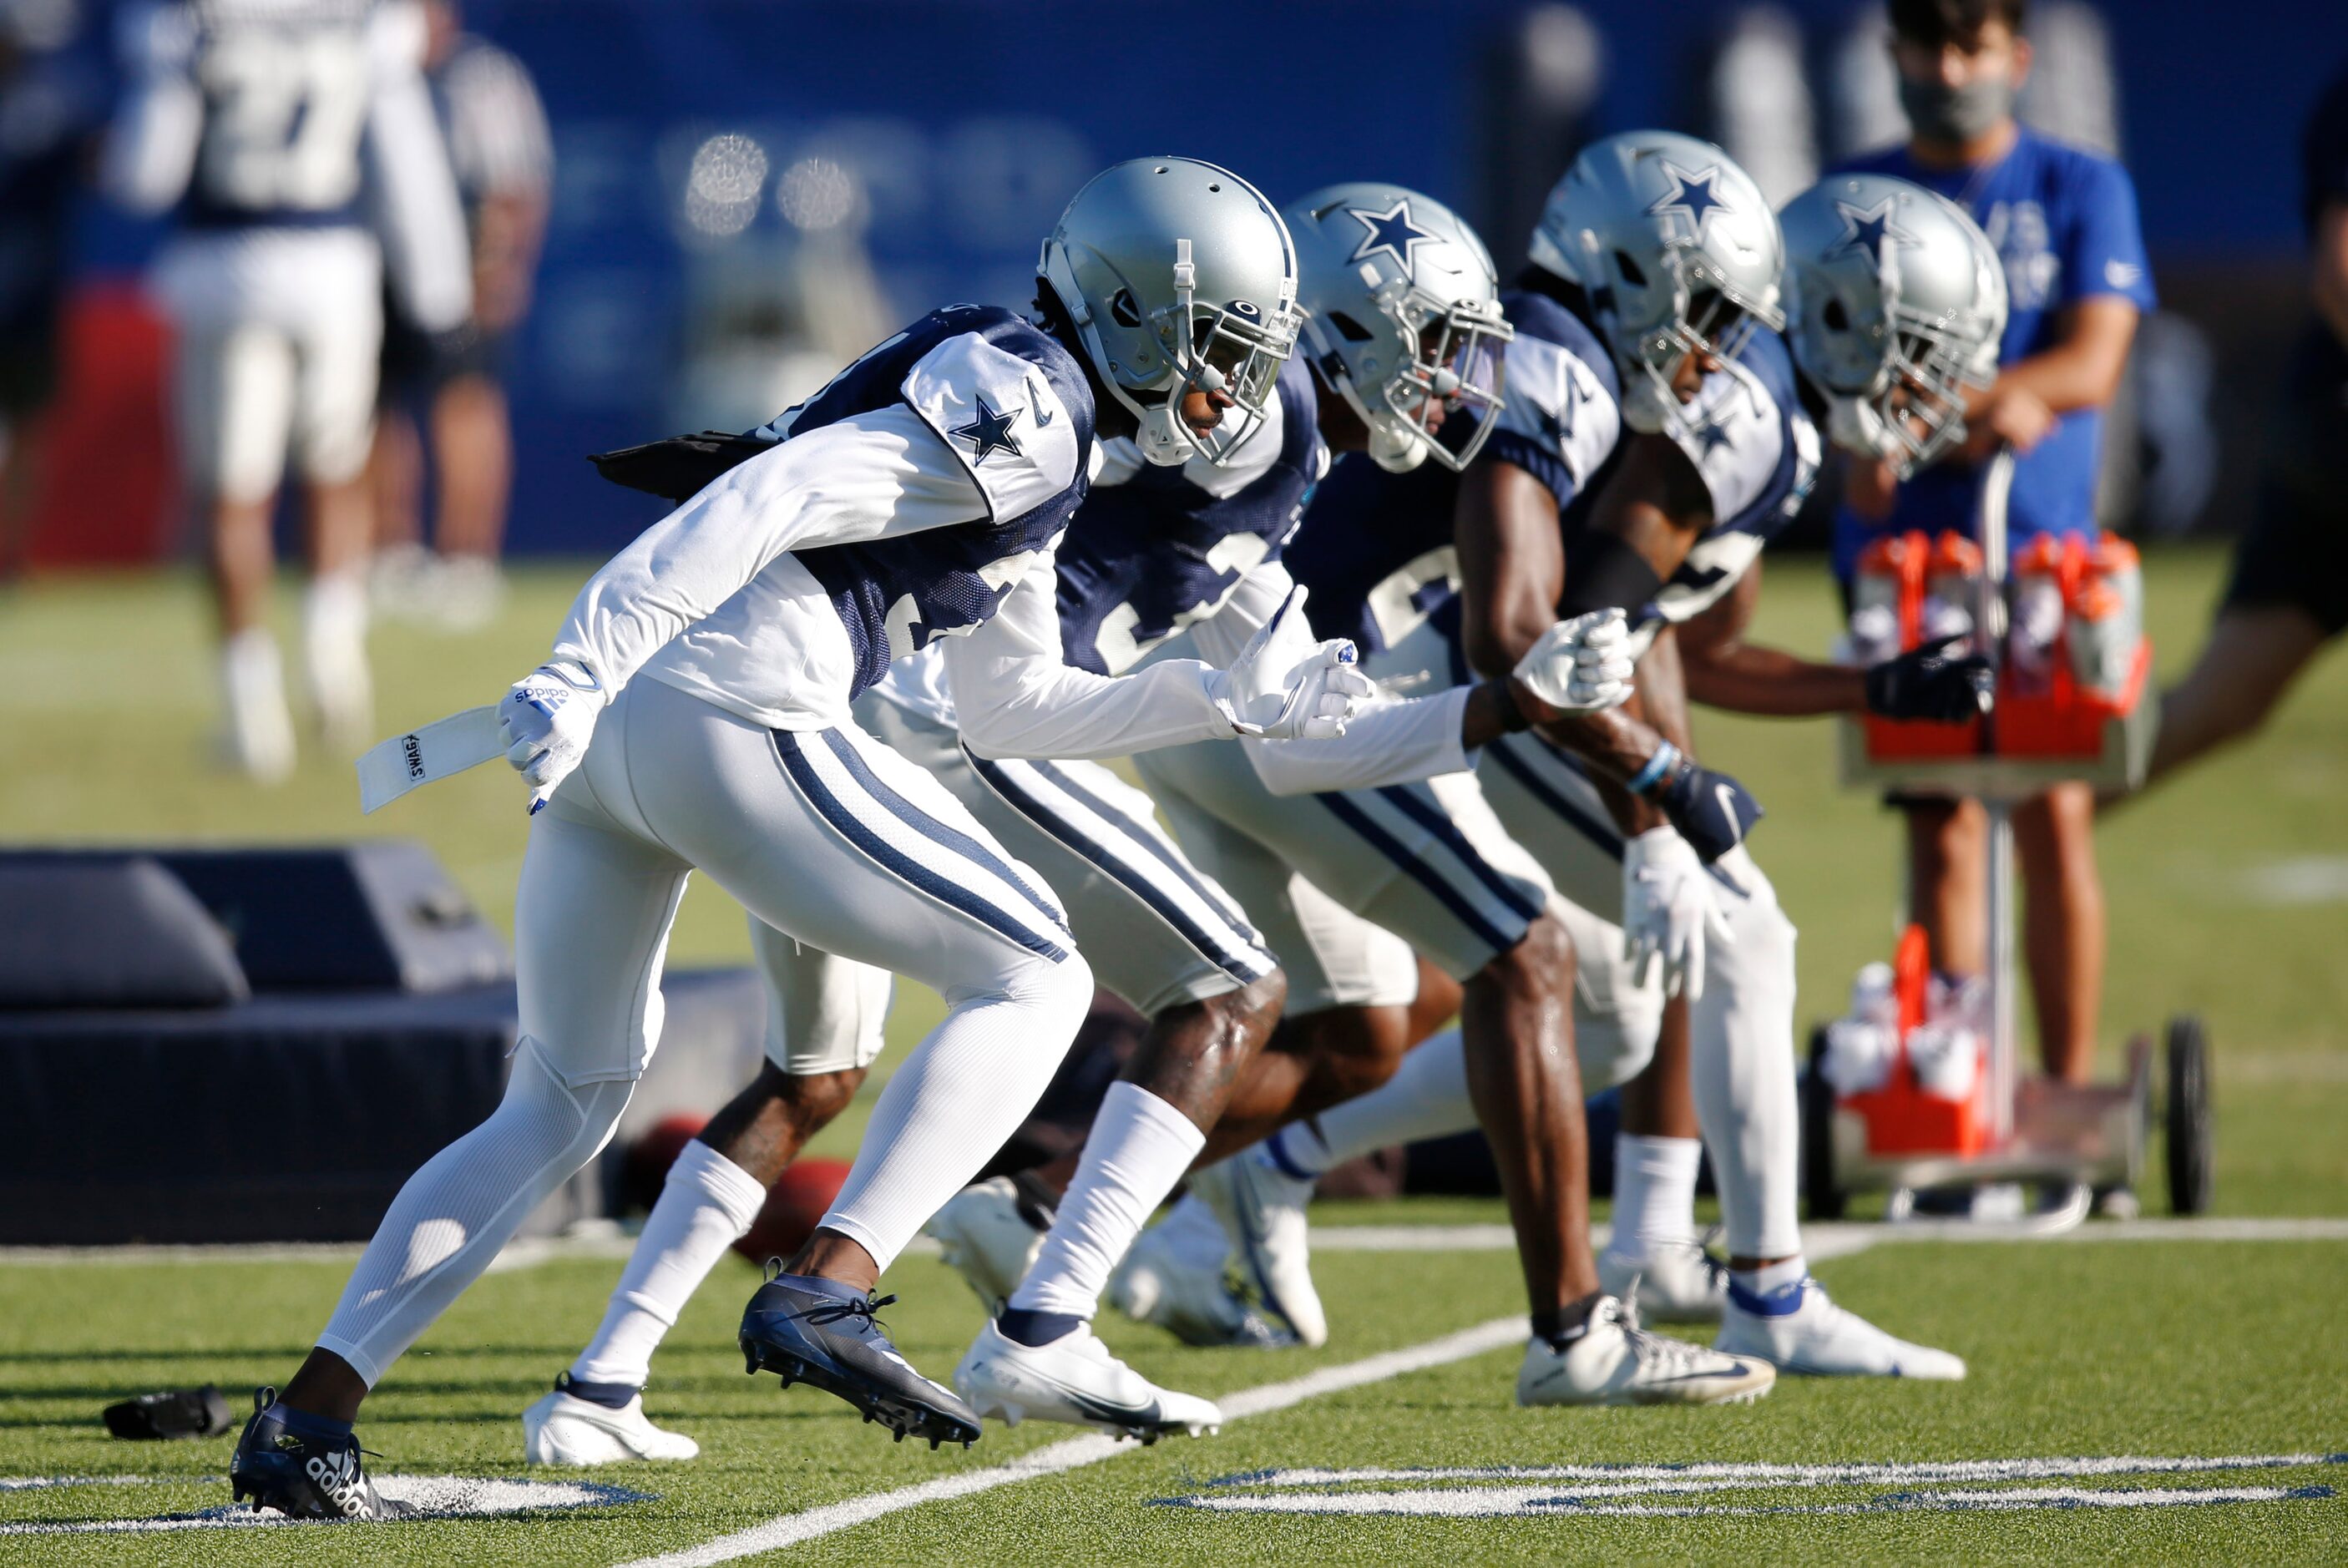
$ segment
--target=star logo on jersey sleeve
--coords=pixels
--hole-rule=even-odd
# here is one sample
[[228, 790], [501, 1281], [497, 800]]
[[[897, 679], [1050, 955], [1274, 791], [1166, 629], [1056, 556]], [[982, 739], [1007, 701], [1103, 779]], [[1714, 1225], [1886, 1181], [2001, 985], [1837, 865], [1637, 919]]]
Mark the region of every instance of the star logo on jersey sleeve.
[[1012, 425], [1026, 409], [1015, 407], [998, 412], [982, 394], [975, 397], [976, 414], [971, 423], [949, 430], [951, 437], [973, 443], [972, 467], [981, 466], [995, 450], [1006, 451], [1015, 457], [1023, 455], [1019, 442], [1011, 433]]
[[1888, 195], [1873, 208], [1862, 208], [1840, 201], [1836, 203], [1837, 211], [1845, 225], [1844, 233], [1828, 252], [1828, 259], [1862, 252], [1879, 263], [1886, 259], [1887, 250], [1921, 248], [1921, 241], [1899, 226], [1890, 214], [1895, 199]]
[[1417, 243], [1437, 243], [1438, 236], [1414, 224], [1406, 199], [1398, 199], [1394, 207], [1384, 212], [1348, 208], [1348, 215], [1364, 224], [1365, 234], [1348, 263], [1358, 263], [1381, 252], [1393, 255], [1406, 277], [1413, 276], [1413, 253]]
[[1713, 211], [1725, 209], [1728, 203], [1716, 194], [1715, 186], [1720, 174], [1716, 166], [1694, 172], [1684, 170], [1666, 159], [1662, 164], [1665, 176], [1673, 181], [1673, 188], [1645, 208], [1647, 214], [1659, 216], [1676, 212], [1684, 216], [1699, 243], [1705, 238], [1705, 227]]

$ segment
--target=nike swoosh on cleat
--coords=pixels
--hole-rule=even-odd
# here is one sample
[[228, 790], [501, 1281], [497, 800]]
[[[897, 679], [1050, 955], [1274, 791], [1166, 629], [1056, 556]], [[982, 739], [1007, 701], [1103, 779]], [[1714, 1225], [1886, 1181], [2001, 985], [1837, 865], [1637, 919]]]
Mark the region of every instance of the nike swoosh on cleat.
[[1691, 1373], [1651, 1380], [1650, 1386], [1712, 1379], [1731, 1379], [1750, 1376], [1753, 1369], [1740, 1363], [1733, 1369]]
[[1157, 1426], [1161, 1420], [1159, 1406], [1155, 1400], [1144, 1406], [1119, 1406], [1064, 1387], [1057, 1391], [1071, 1404], [1093, 1418], [1122, 1426]]

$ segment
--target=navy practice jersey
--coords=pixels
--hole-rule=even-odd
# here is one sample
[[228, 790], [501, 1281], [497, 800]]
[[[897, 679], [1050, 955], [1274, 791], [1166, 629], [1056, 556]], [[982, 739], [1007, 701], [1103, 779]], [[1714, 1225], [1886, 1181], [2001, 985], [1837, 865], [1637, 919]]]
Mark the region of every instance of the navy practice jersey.
[[1069, 665], [1102, 675], [1119, 675], [1149, 650], [1220, 609], [1251, 571], [1281, 558], [1312, 490], [1328, 466], [1311, 372], [1301, 359], [1291, 358], [1280, 373], [1271, 418], [1220, 470], [1199, 458], [1178, 468], [1140, 464], [1128, 441], [1109, 443], [1111, 457], [1057, 551], [1057, 595], [1065, 656]]
[[[1390, 474], [1358, 455], [1339, 463], [1317, 493], [1287, 557], [1291, 573], [1312, 590], [1313, 622], [1323, 635], [1351, 635], [1367, 655], [1393, 645], [1428, 617], [1454, 617], [1458, 573], [1452, 524], [1459, 476], [1433, 462], [1405, 474]], [[1817, 431], [1799, 404], [1790, 356], [1778, 335], [1756, 333], [1741, 362], [1708, 378], [1701, 397], [1716, 424], [1682, 444], [1712, 493], [1715, 521], [1652, 604], [1622, 607], [1646, 624], [1685, 619], [1718, 597], [1799, 507], [1817, 474], [1820, 448]], [[1570, 578], [1593, 500], [1612, 476], [1622, 450], [1619, 382], [1612, 359], [1589, 323], [1549, 285], [1504, 292], [1502, 305], [1517, 334], [1507, 351], [1506, 405], [1478, 461], [1505, 461], [1526, 469], [1556, 497]]]
[[[971, 335], [996, 353], [994, 400], [982, 387], [969, 422], [941, 431], [978, 480], [991, 509], [987, 519], [888, 538], [797, 551], [797, 559], [822, 586], [843, 624], [855, 655], [854, 693], [871, 686], [893, 661], [917, 651], [936, 636], [965, 632], [990, 617], [1017, 578], [1006, 565], [1051, 548], [1086, 495], [1093, 437], [1093, 404], [1081, 370], [1066, 349], [1025, 317], [998, 307], [955, 305], [934, 312], [871, 350], [770, 428], [779, 439], [902, 400], [920, 402], [909, 379], [925, 358], [954, 338]], [[1004, 498], [987, 482], [990, 459], [1000, 469], [1018, 460], [1039, 416], [1068, 419], [1077, 449], [1073, 480], [1013, 516], [994, 515]], [[1025, 393], [1000, 385], [1003, 355], [1025, 362]]]

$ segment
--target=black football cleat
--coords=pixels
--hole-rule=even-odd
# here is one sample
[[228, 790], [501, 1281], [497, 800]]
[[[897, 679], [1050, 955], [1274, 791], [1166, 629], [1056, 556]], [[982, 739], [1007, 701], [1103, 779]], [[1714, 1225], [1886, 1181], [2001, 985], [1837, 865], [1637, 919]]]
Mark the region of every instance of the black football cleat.
[[933, 1449], [945, 1440], [969, 1444], [983, 1435], [978, 1415], [951, 1390], [919, 1375], [896, 1349], [874, 1315], [896, 1297], [870, 1297], [828, 1280], [777, 1273], [759, 1288], [747, 1308], [739, 1336], [747, 1372], [774, 1371], [787, 1386], [802, 1381], [844, 1399], [870, 1420], [885, 1425], [901, 1442], [906, 1436], [926, 1439]]
[[290, 1429], [273, 1387], [256, 1389], [254, 1414], [246, 1424], [230, 1464], [234, 1501], [252, 1501], [256, 1510], [271, 1510], [296, 1519], [335, 1521], [388, 1520], [409, 1516], [417, 1511], [408, 1504], [381, 1498], [365, 1473], [361, 1451], [355, 1438], [324, 1441]]

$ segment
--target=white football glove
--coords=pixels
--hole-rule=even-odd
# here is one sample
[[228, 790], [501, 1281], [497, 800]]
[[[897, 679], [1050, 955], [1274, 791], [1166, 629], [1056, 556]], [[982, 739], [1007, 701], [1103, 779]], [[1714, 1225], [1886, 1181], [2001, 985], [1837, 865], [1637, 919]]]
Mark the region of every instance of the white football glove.
[[1342, 736], [1356, 708], [1375, 691], [1374, 685], [1356, 666], [1355, 648], [1348, 638], [1314, 642], [1303, 609], [1308, 591], [1298, 586], [1270, 621], [1255, 634], [1229, 668], [1209, 675], [1209, 695], [1241, 736], [1271, 739], [1326, 739]]
[[508, 743], [507, 760], [531, 787], [529, 811], [534, 815], [582, 760], [608, 696], [599, 680], [582, 665], [568, 660], [544, 664], [511, 686], [508, 697], [499, 705], [501, 738]]
[[1588, 613], [1553, 624], [1516, 665], [1513, 676], [1546, 705], [1567, 711], [1597, 711], [1619, 706], [1631, 696], [1633, 668], [1626, 618], [1618, 607]]
[[1626, 960], [1632, 965], [1633, 983], [1643, 985], [1658, 959], [1662, 964], [1665, 995], [1685, 993], [1692, 1001], [1702, 995], [1707, 939], [1725, 945], [1734, 936], [1717, 900], [1715, 885], [1694, 849], [1673, 829], [1663, 826], [1636, 836], [1626, 842], [1623, 864], [1623, 928]]

